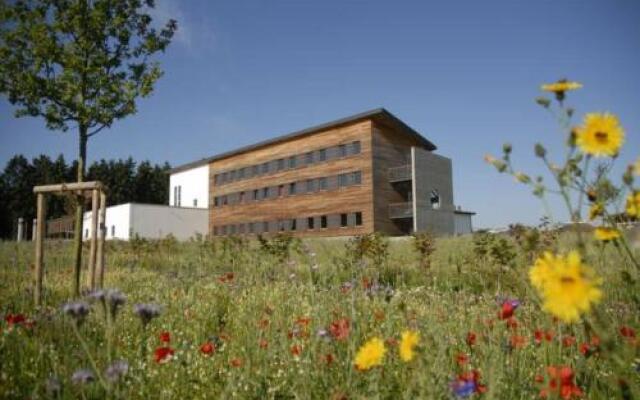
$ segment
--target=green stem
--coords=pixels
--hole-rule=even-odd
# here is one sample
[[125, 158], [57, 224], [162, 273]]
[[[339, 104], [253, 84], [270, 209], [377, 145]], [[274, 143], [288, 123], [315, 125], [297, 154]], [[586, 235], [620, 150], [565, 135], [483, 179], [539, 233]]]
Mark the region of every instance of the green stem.
[[74, 322], [72, 325], [74, 332], [84, 351], [87, 356], [96, 375], [101, 385], [108, 394], [109, 391], [108, 386], [102, 377], [95, 361], [91, 354], [90, 350], [80, 334], [76, 323]]

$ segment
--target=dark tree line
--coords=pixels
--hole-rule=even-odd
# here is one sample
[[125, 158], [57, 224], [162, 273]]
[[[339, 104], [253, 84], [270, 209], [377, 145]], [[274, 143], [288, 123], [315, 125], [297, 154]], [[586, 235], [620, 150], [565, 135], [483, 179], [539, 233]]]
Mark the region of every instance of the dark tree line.
[[[30, 160], [21, 155], [16, 155], [8, 161], [0, 176], [0, 238], [16, 238], [18, 217], [24, 217], [27, 227], [27, 231], [31, 231], [31, 224], [36, 212], [36, 200], [32, 186], [76, 181], [77, 161], [68, 164], [62, 154], [53, 160], [44, 154]], [[166, 162], [162, 165], [152, 164], [148, 161], [137, 163], [131, 158], [115, 160], [100, 160], [90, 165], [87, 170], [86, 180], [100, 180], [108, 187], [108, 206], [130, 202], [158, 204], [168, 204], [169, 179], [168, 172], [171, 166]], [[47, 218], [55, 218], [73, 214], [74, 202], [66, 196], [48, 196], [47, 207]]]

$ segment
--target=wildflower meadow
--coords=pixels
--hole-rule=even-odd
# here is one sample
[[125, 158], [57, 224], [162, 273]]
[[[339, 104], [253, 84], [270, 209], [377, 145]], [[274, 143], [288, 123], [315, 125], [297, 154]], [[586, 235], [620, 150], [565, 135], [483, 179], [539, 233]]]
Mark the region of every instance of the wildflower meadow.
[[[564, 201], [575, 224], [561, 229], [544, 218], [538, 227], [511, 226], [506, 233], [477, 232], [471, 236], [434, 238], [430, 233], [401, 238], [388, 238], [375, 234], [347, 239], [298, 239], [285, 235], [255, 240], [242, 237], [196, 238], [183, 244], [172, 239], [107, 243], [107, 271], [105, 288], [72, 298], [72, 244], [62, 241], [47, 241], [44, 307], [34, 308], [30, 267], [34, 251], [29, 243], [0, 242], [0, 398], [221, 399], [441, 399], [464, 398], [501, 399], [640, 399], [640, 269], [636, 239], [629, 226], [640, 213], [640, 192], [636, 183], [640, 165], [630, 165], [619, 179], [610, 171], [626, 135], [614, 113], [586, 113], [583, 117], [568, 105], [568, 94], [581, 88], [582, 84], [564, 80], [541, 87], [549, 96], [536, 101], [558, 121], [566, 148], [552, 149], [538, 143], [533, 151], [547, 171], [539, 175], [517, 171], [510, 144], [504, 145], [502, 158], [486, 156], [488, 164], [528, 186], [543, 202], [553, 195]], [[588, 218], [596, 227], [576, 223]]]

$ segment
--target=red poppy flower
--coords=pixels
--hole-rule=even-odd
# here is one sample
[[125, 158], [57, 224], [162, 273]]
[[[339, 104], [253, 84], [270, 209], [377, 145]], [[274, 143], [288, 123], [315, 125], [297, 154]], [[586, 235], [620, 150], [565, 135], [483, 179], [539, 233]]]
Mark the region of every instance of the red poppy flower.
[[154, 354], [154, 358], [156, 363], [164, 363], [169, 361], [174, 354], [174, 350], [172, 348], [168, 347], [160, 347], [155, 350]]
[[311, 320], [311, 318], [307, 317], [299, 317], [295, 322], [297, 325], [305, 327], [308, 326]]
[[14, 314], [10, 313], [5, 316], [5, 320], [6, 322], [9, 326], [10, 327], [14, 325], [18, 325], [23, 323], [26, 321], [26, 317], [22, 314]]
[[324, 361], [327, 365], [331, 365], [334, 362], [335, 358], [332, 354], [328, 353], [329, 354], [324, 355]]
[[500, 312], [498, 314], [499, 318], [505, 320], [511, 318], [514, 314], [515, 310], [519, 307], [520, 303], [518, 300], [507, 300], [502, 303]]
[[599, 337], [595, 335], [591, 337], [590, 341], [590, 345], [594, 347], [598, 347], [599, 346], [601, 342]]
[[466, 343], [470, 346], [474, 346], [475, 345], [477, 340], [477, 336], [475, 332], [468, 332], [466, 339]]
[[230, 364], [231, 366], [236, 368], [242, 366], [242, 360], [238, 358], [237, 358], [230, 360]]
[[517, 329], [518, 325], [518, 322], [516, 318], [515, 317], [511, 317], [506, 320], [506, 324], [508, 327], [509, 328], [513, 330]]
[[589, 344], [587, 343], [581, 343], [579, 346], [579, 351], [586, 357], [587, 357], [591, 356], [592, 352], [592, 350]]
[[330, 324], [329, 331], [333, 338], [338, 341], [343, 341], [347, 339], [349, 335], [350, 331], [350, 324], [349, 319], [343, 318], [334, 321]]
[[566, 366], [562, 366], [558, 367], [554, 366], [547, 367], [547, 371], [549, 378], [549, 382], [548, 387], [541, 390], [540, 395], [543, 398], [547, 398], [550, 393], [556, 393], [563, 399], [570, 400], [574, 397], [580, 397], [583, 393], [581, 389], [574, 384], [574, 374], [570, 367]]
[[631, 339], [636, 337], [636, 334], [634, 329], [628, 326], [621, 326], [619, 329], [620, 334], [624, 337], [629, 338]]
[[169, 332], [168, 331], [164, 331], [159, 334], [159, 338], [161, 342], [165, 343], [169, 343], [171, 341], [171, 337]]
[[573, 336], [565, 336], [564, 338], [563, 336], [562, 343], [563, 347], [569, 347], [573, 346], [576, 342], [576, 338]]
[[259, 342], [259, 347], [263, 349], [265, 349], [268, 347], [268, 343], [267, 340], [263, 339], [262, 338]]
[[456, 356], [456, 361], [458, 365], [462, 366], [467, 363], [469, 359], [467, 354], [462, 353], [458, 353]]
[[512, 348], [521, 348], [525, 346], [526, 344], [526, 339], [524, 336], [514, 335], [510, 337], [510, 344]]
[[214, 344], [213, 343], [208, 341], [201, 345], [200, 350], [200, 352], [206, 355], [210, 355], [214, 353], [216, 349]]
[[299, 356], [302, 352], [302, 346], [298, 345], [293, 345], [290, 349], [291, 354], [295, 356]]

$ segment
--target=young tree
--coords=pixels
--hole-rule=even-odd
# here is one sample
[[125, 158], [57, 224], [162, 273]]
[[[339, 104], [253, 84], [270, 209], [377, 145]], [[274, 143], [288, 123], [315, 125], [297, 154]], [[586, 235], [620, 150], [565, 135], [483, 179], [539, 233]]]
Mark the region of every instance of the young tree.
[[[14, 1], [0, 0], [0, 93], [5, 93], [11, 103], [17, 106], [16, 116], [36, 116], [44, 118], [48, 129], [65, 131], [70, 128], [77, 129], [79, 149], [76, 178], [78, 182], [84, 181], [88, 140], [102, 130], [109, 127], [117, 120], [136, 112], [136, 99], [150, 95], [154, 84], [162, 74], [158, 63], [149, 61], [151, 56], [166, 49], [177, 27], [176, 22], [172, 19], [161, 29], [155, 29], [148, 11], [155, 5], [152, 0], [20, 0]], [[77, 197], [75, 221], [75, 265], [74, 294], [79, 295], [82, 245], [81, 240], [84, 201]]]

